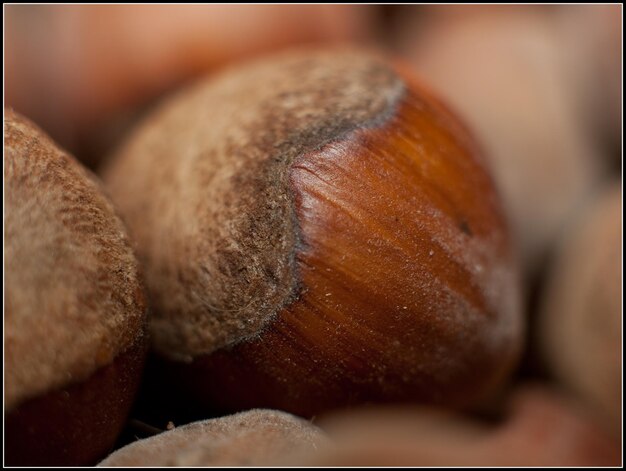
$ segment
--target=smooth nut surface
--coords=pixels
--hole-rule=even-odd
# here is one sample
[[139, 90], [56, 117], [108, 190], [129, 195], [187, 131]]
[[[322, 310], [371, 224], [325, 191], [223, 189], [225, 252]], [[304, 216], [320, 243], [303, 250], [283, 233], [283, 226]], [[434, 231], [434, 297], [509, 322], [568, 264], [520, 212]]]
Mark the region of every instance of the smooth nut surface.
[[117, 451], [101, 462], [98, 466], [257, 466], [270, 465], [293, 453], [311, 453], [326, 440], [323, 432], [309, 422], [280, 411], [266, 410], [252, 410], [230, 416], [196, 422], [182, 426], [147, 439], [140, 440]]
[[553, 375], [561, 382], [595, 408], [610, 430], [619, 435], [621, 429], [622, 391], [622, 288], [622, 194], [621, 185], [613, 184], [582, 212], [580, 218], [563, 237], [547, 285], [543, 301], [538, 335], [539, 343], [545, 361]]
[[447, 411], [437, 411], [423, 407], [378, 409], [342, 412], [321, 420], [319, 424], [328, 434], [330, 439], [314, 453], [304, 453], [290, 458], [290, 464], [302, 466], [537, 466], [614, 466], [620, 463], [620, 444], [598, 427], [591, 416], [568, 397], [544, 387], [526, 385], [517, 389], [509, 401], [506, 413], [501, 421], [490, 423], [454, 415]]

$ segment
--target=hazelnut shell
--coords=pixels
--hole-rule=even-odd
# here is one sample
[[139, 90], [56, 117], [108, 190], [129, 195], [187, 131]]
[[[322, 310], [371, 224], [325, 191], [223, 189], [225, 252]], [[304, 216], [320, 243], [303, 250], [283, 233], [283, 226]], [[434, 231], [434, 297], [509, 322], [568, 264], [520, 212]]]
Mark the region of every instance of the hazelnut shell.
[[428, 401], [464, 406], [481, 401], [502, 383], [515, 363], [522, 338], [517, 272], [497, 195], [482, 162], [478, 144], [451, 112], [411, 77], [376, 54], [349, 49], [336, 51], [308, 50], [293, 51], [242, 66], [183, 91], [150, 117], [118, 152], [104, 178], [137, 239], [156, 313], [152, 319], [153, 347], [176, 377], [167, 381], [183, 390], [185, 399], [219, 411], [235, 411], [255, 407], [274, 407], [308, 417], [332, 408], [372, 401]]

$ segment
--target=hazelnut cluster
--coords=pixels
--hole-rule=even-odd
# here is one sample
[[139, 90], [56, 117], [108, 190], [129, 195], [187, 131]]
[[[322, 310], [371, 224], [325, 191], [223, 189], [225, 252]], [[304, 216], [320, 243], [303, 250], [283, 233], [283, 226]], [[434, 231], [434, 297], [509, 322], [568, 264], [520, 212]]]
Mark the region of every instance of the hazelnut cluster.
[[[257, 7], [257, 27], [266, 41], [255, 46], [227, 41], [227, 27], [212, 33], [233, 47], [212, 53], [201, 23], [238, 7], [83, 7], [73, 9], [74, 21], [92, 21], [96, 12], [113, 25], [146, 14], [156, 23], [175, 12], [190, 29], [170, 45], [175, 52], [195, 50], [173, 67], [164, 50], [125, 70], [112, 55], [102, 63], [87, 59], [75, 95], [64, 84], [61, 107], [36, 106], [21, 85], [38, 89], [39, 80], [18, 66], [11, 77], [4, 119], [5, 245], [5, 460], [7, 465], [193, 466], [380, 465], [419, 466], [578, 466], [619, 464], [621, 424], [621, 185], [611, 175], [611, 153], [616, 117], [592, 120], [615, 86], [591, 97], [585, 92], [599, 80], [578, 62], [593, 56], [610, 75], [614, 64], [589, 44], [578, 59], [565, 52], [574, 24], [583, 24], [598, 45], [612, 44], [614, 9], [599, 7], [422, 7], [390, 9], [306, 6], [310, 21], [323, 17], [325, 28], [284, 32], [285, 37], [271, 37], [271, 27], [305, 11]], [[142, 102], [153, 84], [152, 98], [182, 78], [235, 57], [240, 61], [178, 89], [129, 127], [115, 149], [96, 157], [99, 124]], [[368, 36], [370, 45], [300, 46], [243, 60], [247, 55], [309, 40], [317, 34], [356, 41]], [[20, 45], [20, 24], [31, 22], [31, 12], [12, 5], [7, 20], [9, 39]], [[81, 136], [72, 156], [47, 135], [65, 139], [55, 115]], [[69, 17], [51, 7], [41, 8], [39, 20], [59, 29]], [[75, 59], [103, 47], [95, 34]], [[110, 68], [124, 85], [92, 79]], [[85, 106], [84, 86], [98, 95]], [[139, 34], [125, 39], [141, 50]], [[353, 26], [339, 33], [335, 20]], [[578, 81], [565, 79], [580, 69]]]

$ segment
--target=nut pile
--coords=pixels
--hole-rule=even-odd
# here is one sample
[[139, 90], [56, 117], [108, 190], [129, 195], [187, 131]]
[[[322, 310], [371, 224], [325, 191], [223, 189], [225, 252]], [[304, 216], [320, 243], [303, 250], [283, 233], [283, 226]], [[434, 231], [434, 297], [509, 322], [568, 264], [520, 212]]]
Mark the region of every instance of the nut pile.
[[[613, 43], [622, 33], [611, 26], [621, 11], [607, 7], [308, 7], [304, 8], [144, 6], [14, 7], [7, 9], [8, 55], [16, 71], [10, 73], [4, 117], [5, 245], [5, 461], [7, 465], [194, 466], [584, 466], [619, 465], [621, 428], [621, 185], [615, 170], [619, 138], [613, 104], [617, 87], [593, 90], [600, 80], [581, 63], [593, 59], [609, 74], [616, 73]], [[59, 28], [91, 23], [95, 14], [112, 25], [127, 24], [126, 41], [143, 60], [131, 67], [131, 50], [78, 66], [71, 79], [81, 86], [42, 84], [33, 71], [48, 74], [55, 67], [33, 52], [45, 34], [57, 39]], [[256, 45], [228, 40], [227, 27], [203, 34], [202, 22], [246, 11], [264, 39]], [[172, 16], [171, 55], [133, 26], [137, 18], [161, 23]], [[285, 24], [307, 11], [302, 20], [325, 26], [272, 37], [271, 24]], [[595, 39], [576, 56], [567, 50], [578, 23]], [[62, 93], [58, 108], [32, 100], [49, 86]], [[106, 47], [94, 31], [74, 60]], [[45, 24], [40, 37], [25, 39], [20, 27], [37, 20]], [[177, 90], [143, 112], [139, 108], [176, 85]], [[55, 41], [50, 57], [61, 60], [66, 49]], [[30, 72], [16, 47], [34, 59]], [[110, 70], [118, 82], [93, 78]], [[89, 105], [83, 95], [87, 88], [97, 95]], [[184, 77], [198, 77], [193, 83], [177, 86]], [[219, 40], [233, 47], [212, 51]]]

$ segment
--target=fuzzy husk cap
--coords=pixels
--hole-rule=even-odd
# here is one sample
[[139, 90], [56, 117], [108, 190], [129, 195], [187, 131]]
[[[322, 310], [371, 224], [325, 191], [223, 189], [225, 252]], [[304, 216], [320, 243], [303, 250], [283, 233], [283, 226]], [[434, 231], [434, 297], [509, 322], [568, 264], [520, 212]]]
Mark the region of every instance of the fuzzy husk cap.
[[299, 239], [293, 198], [289, 186], [289, 168], [295, 157], [319, 149], [357, 129], [381, 124], [393, 114], [405, 86], [389, 65], [375, 55], [348, 49], [335, 51], [299, 50], [267, 58], [233, 69], [195, 85], [171, 99], [143, 125], [113, 159], [104, 179], [138, 243], [140, 260], [145, 263], [147, 280], [156, 311], [151, 323], [154, 348], [165, 356], [185, 360], [258, 335], [281, 309], [298, 297], [298, 279], [293, 258]]
[[273, 410], [256, 409], [229, 416], [192, 423], [131, 444], [117, 451], [101, 462], [98, 466], [248, 466], [269, 465], [282, 460], [285, 456], [296, 452], [309, 453], [326, 440], [325, 435], [311, 423], [287, 413]]
[[33, 124], [9, 110], [5, 110], [4, 126], [5, 242], [5, 411], [9, 410], [25, 400], [85, 380], [99, 368], [109, 364], [142, 335], [145, 315], [145, 299], [138, 276], [138, 267], [124, 228], [96, 179], [76, 161], [60, 149]]

